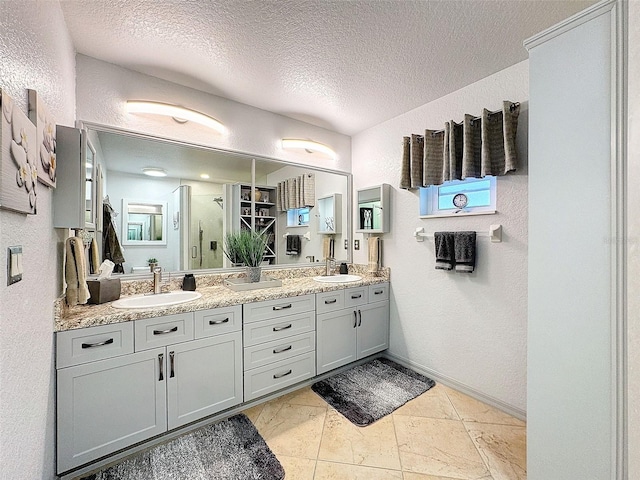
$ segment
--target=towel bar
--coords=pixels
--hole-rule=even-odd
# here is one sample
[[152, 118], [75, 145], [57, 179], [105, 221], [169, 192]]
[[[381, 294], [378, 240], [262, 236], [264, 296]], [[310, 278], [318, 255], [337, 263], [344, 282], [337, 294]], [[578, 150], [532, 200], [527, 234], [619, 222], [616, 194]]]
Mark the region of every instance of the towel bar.
[[[490, 225], [488, 232], [478, 232], [476, 236], [485, 237], [489, 237], [492, 243], [498, 243], [502, 242], [502, 225], [498, 224]], [[424, 238], [434, 238], [434, 233], [425, 233], [423, 227], [419, 227], [415, 229], [413, 234], [417, 241], [421, 242], [424, 241]]]
[[[302, 238], [306, 238], [305, 239], [310, 241], [311, 239], [311, 237], [310, 232], [308, 232], [303, 235], [302, 234]], [[283, 238], [285, 238], [291, 234], [288, 232], [283, 235]]]

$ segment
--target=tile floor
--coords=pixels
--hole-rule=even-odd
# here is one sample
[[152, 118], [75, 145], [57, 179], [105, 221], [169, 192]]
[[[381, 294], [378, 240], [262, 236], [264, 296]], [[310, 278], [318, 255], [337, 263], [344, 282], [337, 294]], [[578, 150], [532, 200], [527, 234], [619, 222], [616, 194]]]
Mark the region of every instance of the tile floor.
[[440, 384], [389, 415], [367, 427], [354, 426], [310, 389], [305, 388], [245, 411], [285, 469], [287, 480], [380, 480], [387, 479], [410, 480], [526, 480], [526, 423]]

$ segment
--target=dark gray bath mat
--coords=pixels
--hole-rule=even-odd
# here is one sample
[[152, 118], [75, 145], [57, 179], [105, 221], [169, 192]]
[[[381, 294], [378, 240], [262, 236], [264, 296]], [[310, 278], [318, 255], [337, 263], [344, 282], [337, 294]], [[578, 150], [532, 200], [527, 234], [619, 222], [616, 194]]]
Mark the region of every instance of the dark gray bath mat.
[[249, 419], [245, 415], [239, 414], [221, 422], [207, 426], [129, 458], [124, 461], [86, 477], [82, 480], [250, 480], [282, 480], [285, 474], [283, 468]]
[[436, 384], [433, 380], [387, 359], [379, 358], [312, 385], [312, 390], [321, 396], [332, 406], [354, 424], [360, 426], [366, 426], [389, 414], [410, 400], [427, 391]]

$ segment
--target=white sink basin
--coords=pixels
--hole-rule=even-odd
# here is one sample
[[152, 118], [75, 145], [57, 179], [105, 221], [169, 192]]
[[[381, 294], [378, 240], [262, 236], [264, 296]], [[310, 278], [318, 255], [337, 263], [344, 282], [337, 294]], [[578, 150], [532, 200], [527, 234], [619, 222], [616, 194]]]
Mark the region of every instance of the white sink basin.
[[174, 291], [172, 292], [159, 294], [141, 295], [123, 298], [113, 302], [112, 307], [120, 309], [134, 309], [149, 308], [173, 305], [189, 302], [200, 298], [203, 294], [193, 291]]
[[357, 275], [351, 275], [347, 274], [347, 275], [320, 276], [313, 277], [313, 280], [320, 282], [327, 283], [343, 283], [354, 282], [358, 281], [362, 279], [362, 277]]

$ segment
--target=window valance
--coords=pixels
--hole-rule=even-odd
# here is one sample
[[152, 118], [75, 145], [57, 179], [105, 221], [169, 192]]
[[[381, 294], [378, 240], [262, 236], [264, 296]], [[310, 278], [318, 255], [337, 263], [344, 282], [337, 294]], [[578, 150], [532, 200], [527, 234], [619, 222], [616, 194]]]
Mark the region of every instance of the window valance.
[[409, 189], [438, 185], [450, 180], [462, 180], [469, 177], [480, 178], [490, 175], [499, 176], [517, 169], [517, 156], [515, 143], [520, 104], [504, 100], [502, 110], [492, 112], [484, 109], [481, 118], [466, 114], [462, 123], [446, 122], [443, 130], [425, 130], [424, 135], [413, 134], [403, 137], [403, 153], [400, 188]]
[[315, 206], [315, 173], [308, 172], [300, 176], [290, 178], [278, 183], [276, 190], [276, 207], [280, 212], [298, 208], [311, 207]]

